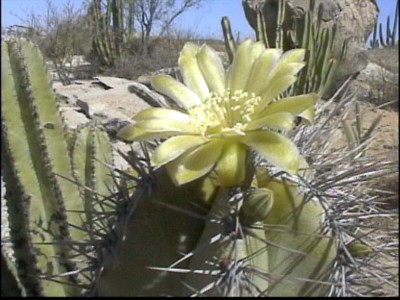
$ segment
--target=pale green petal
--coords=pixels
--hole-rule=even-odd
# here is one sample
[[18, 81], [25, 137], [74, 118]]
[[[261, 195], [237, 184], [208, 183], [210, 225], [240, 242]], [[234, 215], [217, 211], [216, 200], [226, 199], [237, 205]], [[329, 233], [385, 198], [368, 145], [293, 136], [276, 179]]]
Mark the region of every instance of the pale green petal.
[[279, 59], [282, 53], [282, 49], [265, 49], [259, 57], [254, 62], [249, 76], [246, 84], [245, 91], [250, 93], [253, 92], [257, 95], [264, 89], [266, 88], [266, 80], [268, 77], [268, 75]]
[[275, 84], [275, 81], [282, 77], [290, 75], [296, 75], [305, 65], [304, 61], [305, 51], [304, 49], [294, 49], [286, 52], [282, 55], [278, 62], [271, 71], [267, 79], [267, 86]]
[[315, 106], [312, 106], [305, 110], [301, 113], [298, 116], [302, 118], [302, 119], [306, 121], [305, 123], [308, 124], [314, 124]]
[[183, 122], [190, 122], [193, 120], [191, 116], [173, 109], [162, 108], [156, 107], [151, 107], [153, 108], [148, 108], [141, 111], [133, 117], [133, 121], [134, 120], [138, 122], [146, 120], [155, 119], [165, 119], [178, 121]]
[[206, 138], [199, 136], [193, 136], [183, 135], [181, 136], [172, 137], [160, 145], [156, 149], [152, 155], [151, 160], [152, 166], [157, 168], [175, 159], [187, 151], [195, 148], [207, 142]]
[[288, 76], [284, 76], [272, 82], [271, 83], [267, 89], [261, 93], [261, 101], [259, 107], [256, 109], [261, 110], [264, 108], [274, 99], [280, 94], [288, 89], [297, 79], [295, 76], [289, 75]]
[[197, 58], [200, 69], [206, 81], [210, 91], [223, 95], [225, 88], [225, 71], [220, 57], [217, 52], [207, 45], [203, 45], [197, 55]]
[[172, 135], [176, 135], [176, 132], [171, 132], [167, 131], [163, 132], [149, 132], [137, 126], [137, 124], [131, 124], [126, 126], [119, 130], [117, 134], [117, 138], [118, 138], [125, 141], [129, 141], [131, 142], [135, 140], [138, 141], [154, 140], [154, 139], [170, 137]]
[[175, 132], [181, 134], [192, 134], [196, 135], [201, 133], [200, 129], [191, 123], [181, 122], [177, 120], [155, 119], [149, 119], [151, 120], [146, 120], [136, 123], [137, 126], [144, 130], [148, 132]]
[[290, 113], [286, 112], [280, 112], [272, 114], [271, 114], [254, 120], [249, 123], [246, 128], [246, 130], [253, 130], [263, 128], [265, 127], [275, 129], [291, 130], [294, 126], [294, 121], [295, 117]]
[[212, 141], [199, 147], [192, 151], [188, 151], [175, 160], [166, 165], [167, 170], [171, 178], [176, 185], [181, 185], [189, 182], [199, 178], [203, 176], [212, 170], [221, 153], [223, 144], [222, 141], [216, 140], [217, 141]]
[[304, 59], [306, 51], [305, 49], [293, 49], [288, 51], [287, 51], [281, 56], [280, 63], [286, 64], [287, 63], [300, 62], [304, 61]]
[[200, 130], [192, 124], [176, 121], [170, 120], [154, 119], [139, 122], [135, 124], [131, 124], [124, 127], [117, 133], [117, 137], [123, 140], [128, 141], [138, 141], [151, 140], [161, 138], [169, 137], [175, 135], [189, 134], [190, 135], [196, 135], [200, 133]]
[[194, 92], [198, 95], [201, 100], [204, 100], [209, 94], [209, 90], [206, 82], [201, 72], [198, 64], [196, 55], [183, 54], [181, 53], [179, 58], [178, 63], [183, 80], [186, 86], [190, 88]]
[[245, 171], [246, 169], [245, 164], [246, 152], [246, 148], [243, 144], [237, 143], [229, 143], [224, 146], [222, 153], [217, 163], [216, 168], [218, 176], [218, 183], [222, 186], [226, 186], [224, 187], [239, 185], [242, 183], [245, 177]]
[[227, 75], [227, 87], [233, 91], [238, 90], [242, 90], [245, 88], [253, 63], [261, 53], [262, 49], [260, 43], [253, 43], [251, 39], [248, 39], [239, 46], [236, 51], [234, 59]]
[[168, 75], [157, 75], [151, 78], [151, 83], [155, 90], [162, 94], [163, 94], [169, 97], [182, 107], [186, 109], [201, 104], [202, 102], [198, 96], [191, 90], [187, 87], [181, 83], [177, 81]]
[[117, 134], [117, 138], [118, 138], [125, 141], [131, 141], [135, 140], [136, 137], [144, 133], [142, 129], [137, 128], [136, 124], [130, 124], [126, 126], [125, 126], [119, 130]]
[[200, 48], [199, 46], [191, 42], [186, 42], [180, 53], [181, 54], [185, 55], [189, 55], [196, 56]]
[[263, 110], [260, 114], [262, 116], [274, 114], [278, 112], [288, 112], [295, 116], [299, 116], [304, 118], [311, 123], [313, 121], [314, 109], [316, 102], [318, 98], [317, 94], [313, 93], [308, 94], [291, 97], [281, 99], [271, 104]]
[[307, 64], [304, 62], [300, 62], [298, 63], [288, 63], [284, 65], [278, 70], [275, 72], [271, 73], [271, 77], [268, 78], [268, 81], [271, 82], [281, 77], [289, 75], [295, 75]]
[[256, 151], [272, 164], [290, 173], [296, 173], [298, 169], [299, 161], [299, 153], [297, 148], [295, 144], [285, 137], [280, 134], [268, 131], [260, 131], [247, 132], [245, 136], [241, 138], [241, 142], [247, 145]]

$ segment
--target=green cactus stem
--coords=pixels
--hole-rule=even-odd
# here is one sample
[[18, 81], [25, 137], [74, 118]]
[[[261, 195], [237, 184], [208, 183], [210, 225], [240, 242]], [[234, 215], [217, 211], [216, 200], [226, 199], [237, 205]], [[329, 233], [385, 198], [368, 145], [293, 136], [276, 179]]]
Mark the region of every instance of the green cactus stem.
[[[16, 41], [2, 42], [2, 115], [2, 149], [5, 156], [4, 170], [8, 176], [5, 180], [8, 198], [7, 205], [14, 207], [10, 211], [10, 226], [15, 230], [14, 245], [18, 247], [17, 241], [25, 236], [32, 258], [25, 261], [26, 256], [16, 250], [19, 275], [26, 277], [20, 281], [36, 280], [35, 286], [42, 286], [46, 295], [60, 295], [72, 293], [73, 287], [62, 286], [51, 281], [39, 279], [21, 269], [23, 264], [31, 265], [31, 271], [40, 272], [43, 276], [53, 268], [52, 274], [62, 274], [74, 265], [68, 261], [69, 251], [67, 243], [70, 239], [70, 234], [75, 238], [82, 239], [85, 233], [76, 228], [68, 228], [67, 222], [80, 226], [84, 216], [75, 211], [84, 211], [77, 187], [68, 181], [62, 180], [56, 174], [71, 178], [71, 170], [62, 123], [51, 87], [50, 79], [44, 66], [43, 59], [37, 47], [25, 40], [21, 39]], [[71, 276], [61, 279], [62, 281], [73, 280]], [[40, 288], [32, 290], [33, 294], [39, 293]], [[60, 257], [60, 264], [56, 262], [56, 257]], [[39, 251], [46, 255], [33, 254]], [[28, 288], [26, 294], [31, 294]]]
[[[113, 206], [107, 205], [107, 200], [114, 192], [114, 181], [111, 175], [110, 167], [113, 163], [112, 150], [112, 146], [105, 130], [93, 125], [85, 125], [76, 129], [72, 137], [71, 153], [73, 170], [73, 175], [80, 187], [83, 200], [86, 206], [85, 210], [89, 226], [94, 226], [93, 222], [95, 217], [104, 217], [107, 211], [113, 210]], [[89, 231], [99, 230], [101, 229], [97, 226]]]
[[[164, 295], [183, 296], [187, 293], [187, 289], [181, 282], [185, 274], [173, 273], [150, 268], [154, 267], [163, 267], [167, 268], [175, 262], [182, 258], [183, 253], [190, 252], [194, 247], [203, 229], [205, 214], [209, 208], [209, 203], [215, 196], [215, 187], [209, 179], [199, 180], [180, 187], [175, 186], [164, 169], [160, 169], [153, 173], [155, 177], [151, 179], [153, 183], [149, 195], [146, 188], [150, 179], [145, 179], [144, 188], [137, 188], [131, 197], [130, 202], [135, 201], [132, 217], [127, 220], [126, 232], [116, 253], [110, 252], [104, 260], [104, 270], [101, 274], [95, 289], [98, 296], [143, 296]], [[125, 225], [123, 221], [114, 230], [119, 233]], [[184, 261], [178, 266], [184, 268], [188, 266], [188, 262]]]
[[233, 37], [230, 23], [229, 18], [225, 16], [221, 20], [221, 24], [223, 32], [225, 45], [225, 48], [227, 52], [229, 58], [229, 62], [232, 63], [236, 49], [236, 47], [235, 42]]

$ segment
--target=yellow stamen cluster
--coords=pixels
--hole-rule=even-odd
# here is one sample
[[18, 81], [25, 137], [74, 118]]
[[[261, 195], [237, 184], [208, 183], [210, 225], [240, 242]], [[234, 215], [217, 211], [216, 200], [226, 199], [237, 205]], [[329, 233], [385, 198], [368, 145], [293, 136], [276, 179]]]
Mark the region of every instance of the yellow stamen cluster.
[[244, 131], [249, 121], [250, 123], [261, 98], [253, 93], [251, 94], [237, 90], [232, 93], [230, 90], [226, 90], [222, 96], [214, 93], [204, 100], [204, 104], [191, 108], [188, 112], [194, 119], [198, 121], [196, 125], [203, 129], [203, 135], [210, 137], [218, 136], [219, 137], [226, 137], [244, 135]]

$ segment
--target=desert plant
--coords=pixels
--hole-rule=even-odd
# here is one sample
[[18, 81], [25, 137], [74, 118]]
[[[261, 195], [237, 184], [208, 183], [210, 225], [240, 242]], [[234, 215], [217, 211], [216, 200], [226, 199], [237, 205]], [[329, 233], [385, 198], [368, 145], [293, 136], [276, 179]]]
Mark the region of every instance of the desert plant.
[[[16, 261], [19, 280], [27, 296], [48, 295], [78, 295], [80, 290], [79, 282], [86, 280], [76, 272], [75, 268], [84, 268], [86, 264], [82, 260], [83, 255], [78, 244], [89, 239], [89, 228], [96, 222], [91, 215], [97, 208], [93, 203], [93, 193], [102, 193], [103, 197], [112, 193], [113, 186], [104, 174], [109, 169], [97, 164], [96, 159], [110, 163], [111, 150], [107, 136], [98, 129], [93, 129], [89, 132], [77, 132], [73, 134], [73, 142], [69, 141], [69, 135], [65, 130], [51, 86], [50, 80], [40, 52], [34, 44], [23, 39], [2, 41], [2, 86], [2, 152], [2, 173], [4, 177], [11, 235]], [[74, 181], [73, 174], [85, 189], [90, 189], [92, 193], [82, 192]], [[74, 147], [70, 158], [68, 147], [68, 142]], [[103, 189], [106, 184], [109, 190]]]
[[[82, 294], [94, 296], [173, 295], [271, 296], [362, 295], [375, 292], [378, 287], [393, 287], [393, 275], [377, 260], [395, 254], [398, 248], [394, 242], [379, 241], [373, 234], [375, 229], [369, 221], [375, 218], [391, 218], [393, 214], [378, 207], [376, 197], [370, 197], [360, 183], [385, 174], [397, 172], [397, 162], [371, 160], [350, 155], [359, 149], [329, 150], [338, 121], [333, 118], [355, 98], [346, 94], [338, 100], [336, 95], [327, 102], [319, 102], [314, 93], [283, 98], [278, 96], [293, 84], [299, 71], [304, 65], [304, 49], [284, 52], [280, 49], [265, 49], [263, 43], [248, 40], [238, 46], [233, 62], [226, 72], [216, 52], [206, 45], [201, 47], [188, 43], [180, 53], [179, 64], [184, 84], [163, 74], [151, 78], [153, 87], [168, 98], [170, 102], [158, 102], [162, 107], [146, 109], [135, 116], [137, 123], [123, 128], [118, 135], [121, 139], [141, 141], [141, 151], [133, 150], [121, 154], [131, 166], [126, 170], [114, 169], [117, 192], [93, 201], [84, 201], [89, 208], [78, 210], [89, 220], [94, 216], [95, 226], [84, 226], [84, 232], [94, 238], [65, 243], [52, 239], [52, 246], [75, 245], [66, 249], [74, 252], [83, 262], [68, 272], [53, 275], [87, 274], [83, 281], [70, 284]], [[90, 141], [91, 137], [81, 130], [88, 138], [68, 139], [71, 150]], [[92, 180], [84, 180], [89, 188], [82, 190], [76, 185], [76, 190], [92, 200]], [[10, 208], [22, 198], [11, 194], [8, 200]], [[11, 85], [2, 92], [3, 103], [12, 92]], [[107, 203], [107, 207], [91, 216], [92, 209]], [[48, 282], [52, 278], [34, 274], [33, 278]], [[295, 116], [304, 119], [306, 124], [295, 126]], [[19, 149], [1, 146], [13, 155]], [[10, 70], [3, 67], [2, 75], [11, 74]], [[4, 43], [1, 47], [13, 47], [13, 42]], [[8, 167], [2, 170], [14, 170], [11, 159]], [[96, 147], [81, 147], [91, 153]], [[93, 161], [84, 170], [92, 170]], [[1, 133], [6, 137], [8, 126]], [[383, 282], [370, 283], [377, 278]], [[2, 138], [2, 143], [13, 139]], [[46, 123], [47, 129], [54, 127]]]
[[90, 2], [88, 10], [89, 22], [93, 36], [92, 37], [92, 50], [97, 58], [100, 60], [101, 65], [109, 67], [113, 66], [116, 58], [121, 57], [122, 51], [122, 44], [124, 40], [124, 36], [123, 1], [111, 0], [106, 1], [106, 8], [104, 14], [103, 12], [101, 0], [94, 0]]
[[[375, 24], [374, 29], [370, 43], [370, 47], [372, 48], [387, 47], [393, 47], [397, 45], [398, 43], [398, 36], [397, 31], [398, 27], [399, 7], [399, 1], [397, 1], [396, 4], [395, 12], [395, 16], [392, 28], [390, 28], [390, 16], [387, 16], [386, 29], [386, 35], [383, 34], [382, 23], [378, 23], [378, 22]], [[379, 27], [379, 39], [378, 36], [378, 25]], [[383, 37], [386, 36], [386, 39]]]

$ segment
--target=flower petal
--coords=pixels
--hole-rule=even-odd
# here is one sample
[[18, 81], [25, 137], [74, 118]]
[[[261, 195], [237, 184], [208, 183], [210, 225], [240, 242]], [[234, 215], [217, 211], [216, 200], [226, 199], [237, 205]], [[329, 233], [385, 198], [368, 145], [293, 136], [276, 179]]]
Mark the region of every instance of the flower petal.
[[206, 81], [210, 91], [223, 95], [225, 88], [225, 71], [221, 59], [214, 49], [204, 44], [201, 48], [197, 55], [197, 58], [200, 69]]
[[151, 107], [153, 108], [148, 108], [141, 111], [133, 117], [133, 121], [134, 120], [138, 122], [146, 120], [155, 119], [165, 119], [178, 121], [185, 122], [190, 122], [193, 120], [191, 116], [173, 109], [162, 108], [156, 107]]
[[183, 134], [200, 134], [200, 129], [192, 124], [193, 123], [181, 122], [178, 120], [155, 119], [149, 119], [151, 120], [146, 120], [136, 123], [137, 126], [144, 130], [148, 132], [175, 132]]
[[181, 83], [177, 81], [168, 75], [157, 75], [151, 78], [151, 83], [155, 90], [169, 97], [182, 107], [186, 109], [201, 104], [202, 102], [198, 96], [191, 90], [187, 87]]
[[117, 138], [126, 141], [134, 141], [136, 137], [144, 133], [143, 130], [142, 130], [135, 125], [137, 124], [130, 124], [126, 126], [125, 126], [119, 130], [117, 134]]
[[245, 169], [246, 148], [243, 144], [237, 143], [229, 143], [224, 146], [221, 155], [217, 163], [216, 168], [218, 176], [218, 182], [221, 186], [225, 186], [225, 187], [238, 185], [242, 183], [245, 177]]
[[272, 132], [268, 131], [263, 131], [258, 131], [248, 132], [245, 136], [241, 138], [241, 142], [247, 145], [256, 151], [261, 155], [268, 161], [274, 165], [290, 173], [296, 173], [298, 169], [299, 161], [299, 153], [296, 145], [287, 138], [277, 133]]
[[223, 144], [220, 140], [210, 141], [210, 142], [195, 149], [195, 150], [186, 152], [177, 159], [172, 161], [166, 165], [167, 170], [171, 178], [176, 185], [181, 185], [189, 182], [199, 178], [203, 176], [212, 170], [221, 153]]
[[159, 138], [163, 138], [175, 135], [181, 135], [185, 134], [192, 135], [196, 135], [200, 134], [200, 129], [195, 126], [191, 123], [175, 121], [176, 120], [156, 119], [152, 119], [139, 122], [135, 124], [131, 124], [124, 127], [118, 132], [117, 137], [126, 141], [130, 141], [137, 140], [135, 141], [151, 140]]
[[280, 112], [272, 114], [254, 120], [249, 123], [246, 128], [246, 130], [252, 130], [259, 129], [265, 127], [276, 129], [291, 130], [294, 126], [294, 121], [295, 117], [290, 113], [286, 112]]
[[267, 80], [272, 81], [273, 81], [278, 78], [289, 75], [295, 75], [307, 64], [304, 62], [301, 62], [297, 63], [288, 63], [280, 67], [278, 71], [277, 69], [274, 75], [273, 73], [272, 76]]
[[251, 39], [247, 39], [237, 48], [233, 62], [229, 69], [227, 76], [227, 86], [231, 91], [240, 90], [244, 89], [249, 75], [254, 61], [261, 53], [264, 48], [261, 42], [253, 43]]
[[282, 49], [274, 49], [270, 48], [264, 50], [260, 56], [254, 62], [246, 84], [245, 91], [250, 93], [254, 92], [257, 96], [265, 87], [267, 77], [268, 79], [268, 74], [277, 62], [282, 53]]
[[267, 85], [266, 89], [275, 84], [276, 81], [283, 77], [291, 75], [293, 76], [297, 74], [305, 65], [304, 59], [305, 53], [305, 49], [294, 49], [288, 51], [284, 53], [268, 75], [267, 81]]
[[199, 46], [194, 43], [190, 42], [186, 42], [180, 53], [180, 54], [196, 56], [200, 48]]
[[156, 149], [152, 155], [151, 160], [152, 166], [157, 168], [175, 159], [187, 151], [206, 143], [208, 140], [200, 136], [193, 136], [184, 135], [180, 136], [172, 137], [160, 145]]
[[266, 90], [261, 93], [261, 101], [258, 108], [257, 109], [258, 111], [263, 109], [264, 108], [274, 99], [280, 94], [289, 88], [297, 79], [295, 76], [289, 75], [288, 76], [284, 76], [272, 82], [271, 83]]
[[193, 55], [191, 50], [188, 55], [184, 53], [186, 52], [181, 52], [178, 62], [179, 68], [185, 85], [198, 95], [201, 100], [204, 100], [209, 94], [209, 90], [207, 84], [199, 67], [197, 60], [196, 53]]
[[288, 112], [295, 116], [299, 116], [312, 123], [314, 114], [314, 108], [318, 98], [317, 94], [313, 93], [291, 97], [281, 99], [271, 104], [263, 110], [258, 114], [263, 116], [267, 115], [271, 115], [280, 112]]

